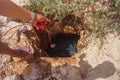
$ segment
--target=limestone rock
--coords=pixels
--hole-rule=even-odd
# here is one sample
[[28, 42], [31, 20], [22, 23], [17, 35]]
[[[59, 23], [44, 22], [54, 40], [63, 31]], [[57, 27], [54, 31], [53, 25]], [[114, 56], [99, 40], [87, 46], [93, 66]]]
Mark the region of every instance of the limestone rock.
[[1, 64], [4, 64], [9, 62], [13, 60], [12, 59], [9, 55], [0, 55], [1, 59], [0, 60]]
[[40, 61], [42, 62], [36, 64], [34, 63], [33, 63], [26, 67], [27, 68], [23, 71], [22, 75], [24, 79], [25, 80], [38, 80], [36, 79], [42, 80], [47, 77], [51, 74], [51, 66], [48, 62], [44, 61]]
[[29, 2], [29, 0], [10, 0], [20, 6], [23, 6], [28, 4]]
[[8, 18], [3, 16], [0, 16], [0, 25], [2, 25], [8, 23]]
[[14, 76], [9, 76], [4, 78], [3, 80], [22, 80], [21, 76], [19, 75], [12, 75]]

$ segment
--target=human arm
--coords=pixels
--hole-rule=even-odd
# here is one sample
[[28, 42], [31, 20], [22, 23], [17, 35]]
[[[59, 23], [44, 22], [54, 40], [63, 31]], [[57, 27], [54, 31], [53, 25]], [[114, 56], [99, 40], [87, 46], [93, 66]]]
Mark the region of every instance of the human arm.
[[[24, 20], [27, 22], [29, 22], [31, 18], [32, 12], [23, 8], [18, 6], [9, 0], [0, 0], [0, 15], [2, 15], [8, 17], [17, 19]], [[17, 56], [17, 53], [16, 55], [17, 51], [13, 50], [12, 50], [6, 45], [1, 42], [0, 43], [0, 54], [5, 53], [3, 54], [7, 54], [13, 56]], [[50, 23], [50, 20], [49, 19], [45, 17], [40, 14], [36, 14], [34, 19], [32, 23], [31, 24], [35, 26], [37, 26], [35, 25], [39, 22], [43, 22], [43, 21], [47, 23]]]
[[20, 7], [15, 4], [9, 0], [0, 0], [0, 15], [6, 16], [12, 18], [19, 19], [27, 21], [29, 21], [31, 17], [32, 12], [23, 8]]
[[[26, 20], [24, 21], [29, 22], [31, 18], [32, 12], [21, 7], [20, 7], [14, 3], [9, 0], [0, 0], [0, 15], [6, 16], [12, 18], [23, 20]], [[32, 23], [34, 26], [38, 23], [36, 22], [40, 22], [44, 21], [48, 23], [50, 22], [50, 20], [40, 14], [36, 14], [36, 15]]]

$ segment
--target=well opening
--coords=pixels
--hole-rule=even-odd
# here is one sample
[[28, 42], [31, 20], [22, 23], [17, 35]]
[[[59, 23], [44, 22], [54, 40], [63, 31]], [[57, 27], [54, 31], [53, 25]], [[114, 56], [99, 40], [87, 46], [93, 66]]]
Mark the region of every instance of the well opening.
[[74, 34], [67, 34], [63, 33], [61, 34], [57, 34], [54, 39], [53, 42], [55, 45], [55, 47], [53, 48], [50, 47], [50, 43], [48, 46], [47, 50], [45, 51], [47, 51], [49, 56], [52, 57], [69, 57], [75, 54], [75, 52], [76, 54], [78, 50], [77, 43], [80, 37], [80, 35]]
[[38, 36], [40, 40], [40, 48], [46, 51], [49, 57], [70, 57], [75, 54], [76, 54], [78, 50], [78, 45], [77, 47], [78, 41], [80, 38], [80, 32], [83, 28], [83, 23], [80, 17], [78, 17], [73, 15], [70, 15], [66, 16], [62, 21], [61, 20], [59, 24], [59, 21], [57, 25], [57, 22], [54, 22], [52, 26], [51, 24], [52, 28], [49, 30], [54, 34], [50, 37], [52, 37], [52, 43], [56, 45], [55, 46], [54, 48], [51, 48], [49, 43], [50, 41], [48, 37], [48, 33], [44, 30], [36, 31]]

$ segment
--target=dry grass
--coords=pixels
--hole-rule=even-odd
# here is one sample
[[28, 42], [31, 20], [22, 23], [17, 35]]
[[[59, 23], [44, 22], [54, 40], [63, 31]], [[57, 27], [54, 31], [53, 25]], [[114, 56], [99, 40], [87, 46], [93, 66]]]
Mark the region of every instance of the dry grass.
[[[118, 18], [118, 15], [120, 15], [120, 0], [116, 0], [116, 2], [113, 0], [108, 0], [108, 2], [104, 2], [106, 1], [100, 0], [30, 0], [30, 9], [35, 12], [40, 13], [41, 13], [51, 19], [53, 22], [62, 21], [66, 16], [73, 15], [81, 18], [83, 26], [85, 25], [88, 27], [84, 28], [85, 32], [88, 36], [89, 38], [91, 35], [91, 38], [95, 37], [103, 39], [102, 38], [108, 33], [114, 31], [120, 32], [120, 22], [119, 24], [120, 18]], [[105, 5], [103, 6], [108, 6], [108, 9], [104, 11], [101, 10], [97, 11], [96, 12], [95, 6], [94, 6], [96, 2], [98, 2], [99, 1], [103, 1], [101, 4]], [[95, 24], [89, 24], [89, 21], [87, 21], [88, 17], [88, 14], [91, 19], [91, 21]], [[88, 8], [92, 9], [90, 10], [92, 11], [87, 11]], [[76, 21], [72, 21], [76, 24], [77, 24], [76, 20], [74, 19]], [[79, 29], [78, 27], [82, 27], [80, 26], [76, 27]], [[66, 2], [63, 1], [68, 1]]]
[[84, 6], [83, 3], [85, 2], [81, 0], [81, 1], [78, 0], [74, 1], [76, 0], [65, 2], [62, 0], [30, 0], [30, 9], [35, 12], [40, 13], [41, 13], [54, 21], [59, 21], [66, 17], [67, 16], [73, 14], [71, 15], [75, 15], [79, 14], [80, 11], [83, 10]]

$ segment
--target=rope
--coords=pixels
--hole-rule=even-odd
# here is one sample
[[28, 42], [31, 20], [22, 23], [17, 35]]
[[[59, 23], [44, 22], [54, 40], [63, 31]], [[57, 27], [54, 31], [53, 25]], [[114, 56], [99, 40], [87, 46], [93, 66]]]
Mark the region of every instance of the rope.
[[21, 24], [17, 25], [11, 28], [4, 33], [0, 35], [0, 39], [4, 37], [8, 32], [15, 28], [19, 26], [25, 26], [25, 24]]
[[36, 27], [38, 29], [36, 30], [42, 29], [46, 31], [47, 32], [50, 43], [50, 47], [53, 48], [55, 47], [55, 44], [52, 44], [52, 41], [50, 33], [47, 26], [46, 27], [46, 22], [41, 22], [39, 23], [38, 23]]
[[[49, 40], [51, 45], [49, 46], [52, 48], [54, 48], [54, 44], [52, 44], [52, 41], [50, 33], [47, 27], [45, 22], [40, 22], [39, 24], [38, 22], [36, 26], [35, 26], [37, 30], [42, 29], [46, 31], [48, 35]], [[21, 24], [17, 25], [11, 28], [4, 33], [0, 35], [0, 39], [4, 37], [8, 32], [17, 27], [22, 26], [26, 26], [26, 24]], [[29, 23], [29, 25], [30, 25], [30, 24]]]

